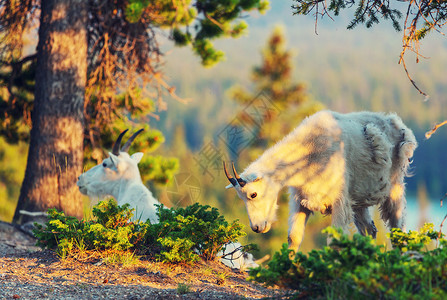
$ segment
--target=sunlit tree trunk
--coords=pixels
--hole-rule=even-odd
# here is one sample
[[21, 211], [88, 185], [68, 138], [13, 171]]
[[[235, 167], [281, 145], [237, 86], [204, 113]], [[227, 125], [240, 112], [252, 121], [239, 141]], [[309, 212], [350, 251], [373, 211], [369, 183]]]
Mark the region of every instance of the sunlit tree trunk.
[[17, 207], [13, 222], [18, 223], [25, 223], [29, 218], [19, 214], [19, 210], [36, 211], [44, 211], [53, 207], [64, 210], [66, 214], [81, 217], [83, 210], [81, 196], [75, 185], [77, 176], [82, 172], [83, 150], [83, 110], [87, 68], [87, 0], [46, 0], [42, 2], [38, 49], [35, 96], [30, 144], [26, 170]]

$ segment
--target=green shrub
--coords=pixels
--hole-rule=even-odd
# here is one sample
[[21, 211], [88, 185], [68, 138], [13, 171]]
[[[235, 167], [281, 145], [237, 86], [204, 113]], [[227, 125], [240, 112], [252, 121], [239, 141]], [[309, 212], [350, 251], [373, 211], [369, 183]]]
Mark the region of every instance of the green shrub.
[[[219, 214], [218, 210], [207, 205], [203, 206], [196, 203], [185, 208], [167, 209], [162, 206], [158, 206], [159, 223], [151, 225], [148, 229], [146, 244], [154, 246], [151, 250], [152, 254], [157, 251], [157, 247], [161, 247], [158, 251], [165, 252], [160, 256], [166, 261], [171, 261], [171, 256], [174, 261], [182, 261], [196, 260], [196, 256], [199, 255], [206, 260], [211, 260], [215, 259], [218, 252], [224, 249], [225, 245], [230, 242], [236, 242], [238, 238], [246, 234], [242, 231], [243, 225], [235, 221], [230, 224]], [[182, 245], [186, 240], [189, 243]]]
[[221, 216], [216, 208], [194, 204], [185, 208], [167, 209], [161, 205], [156, 209], [160, 222], [156, 224], [137, 222], [132, 222], [133, 210], [127, 205], [119, 206], [112, 200], [101, 202], [93, 208], [93, 221], [78, 220], [54, 209], [48, 211], [48, 221], [44, 226], [37, 224], [34, 232], [38, 240], [36, 244], [44, 248], [55, 249], [60, 256], [64, 257], [76, 250], [106, 250], [129, 251], [152, 256], [165, 262], [176, 263], [192, 263], [201, 258], [208, 260], [214, 260], [218, 252], [224, 248], [226, 243], [236, 242], [238, 238], [244, 235], [242, 225], [235, 221], [230, 224]]
[[108, 200], [99, 202], [98, 204], [93, 207], [93, 215], [96, 219], [96, 222], [108, 228], [115, 228], [121, 226], [126, 226], [129, 221], [133, 215], [134, 209], [130, 209], [130, 204], [125, 204], [122, 206], [118, 206], [114, 200], [110, 199]]
[[157, 239], [157, 242], [161, 244], [163, 250], [156, 256], [160, 259], [165, 262], [176, 263], [193, 263], [199, 259], [199, 255], [194, 252], [194, 242], [188, 239], [184, 238], [178, 238], [174, 239], [169, 236]]
[[63, 212], [59, 212], [55, 209], [48, 209], [48, 221], [45, 226], [35, 223], [36, 228], [33, 230], [35, 235], [37, 238], [37, 245], [43, 248], [56, 249], [58, 254], [64, 257], [74, 249], [76, 245], [84, 246], [87, 241], [84, 241], [84, 236], [87, 236], [87, 233], [90, 223], [80, 221], [74, 217], [66, 216]]
[[393, 228], [392, 232], [389, 236], [391, 240], [393, 246], [399, 248], [400, 252], [415, 251], [419, 251], [425, 246], [429, 244], [432, 240], [436, 240], [438, 238], [439, 232], [434, 231], [434, 224], [426, 224], [418, 231], [409, 231], [409, 233], [404, 233], [401, 229], [397, 228]]
[[447, 245], [446, 240], [440, 239], [440, 246], [434, 250], [421, 252], [422, 247], [439, 236], [433, 230], [433, 225], [425, 225], [419, 232], [404, 233], [400, 230], [394, 229], [390, 234], [394, 249], [386, 252], [383, 246], [378, 246], [371, 237], [355, 234], [351, 239], [341, 231], [330, 227], [325, 230], [332, 239], [330, 246], [319, 250], [314, 250], [306, 255], [300, 252], [295, 254], [284, 244], [280, 252], [275, 253], [273, 259], [269, 262], [267, 267], [259, 267], [251, 270], [249, 279], [267, 285], [277, 285], [298, 290], [299, 296], [317, 298], [356, 299], [360, 298], [367, 299], [441, 299], [447, 297]]
[[91, 221], [79, 220], [73, 217], [65, 216], [65, 214], [54, 209], [48, 209], [49, 219], [45, 226], [37, 224], [34, 233], [37, 238], [37, 245], [44, 248], [57, 249], [58, 254], [64, 257], [74, 249], [93, 250], [119, 250], [123, 251], [128, 250], [134, 247], [133, 241], [142, 240], [147, 226], [136, 225], [129, 221], [132, 216], [132, 210], [126, 205], [120, 207], [112, 200], [101, 202], [93, 208], [93, 214], [97, 221]]

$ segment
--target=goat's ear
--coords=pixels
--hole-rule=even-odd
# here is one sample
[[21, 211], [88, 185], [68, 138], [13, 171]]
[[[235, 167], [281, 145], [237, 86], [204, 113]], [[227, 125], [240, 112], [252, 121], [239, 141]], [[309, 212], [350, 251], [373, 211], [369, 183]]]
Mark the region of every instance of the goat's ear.
[[224, 188], [228, 189], [233, 188], [235, 187], [231, 184], [228, 185]]
[[138, 164], [141, 160], [144, 154], [142, 152], [138, 152], [133, 154], [129, 157], [132, 159]]

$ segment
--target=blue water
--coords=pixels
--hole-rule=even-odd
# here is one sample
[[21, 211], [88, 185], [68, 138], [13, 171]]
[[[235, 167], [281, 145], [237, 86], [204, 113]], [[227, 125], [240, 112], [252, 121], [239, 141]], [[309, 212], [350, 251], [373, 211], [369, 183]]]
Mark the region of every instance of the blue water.
[[[421, 209], [418, 202], [416, 198], [412, 197], [407, 197], [407, 211], [406, 224], [407, 230], [418, 230], [422, 221], [421, 218], [423, 218], [425, 223], [433, 223], [435, 227], [435, 230], [439, 230], [441, 224], [444, 218], [447, 213], [447, 198], [444, 202], [443, 207], [440, 207], [440, 201], [432, 200], [425, 209]], [[442, 228], [443, 233], [447, 233], [447, 219]]]

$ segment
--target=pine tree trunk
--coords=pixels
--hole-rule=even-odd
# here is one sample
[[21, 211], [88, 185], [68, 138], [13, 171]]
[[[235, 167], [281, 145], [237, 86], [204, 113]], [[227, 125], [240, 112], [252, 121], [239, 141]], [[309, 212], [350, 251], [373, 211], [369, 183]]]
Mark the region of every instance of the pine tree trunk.
[[75, 184], [77, 176], [82, 172], [83, 152], [83, 110], [87, 68], [87, 0], [46, 0], [41, 2], [41, 16], [37, 54], [36, 85], [30, 144], [25, 177], [21, 187], [21, 191], [13, 222], [21, 224], [28, 222], [30, 218], [20, 214], [19, 210], [36, 211], [45, 211], [49, 208], [56, 208], [63, 211], [68, 215], [82, 217], [83, 205], [81, 196]]

